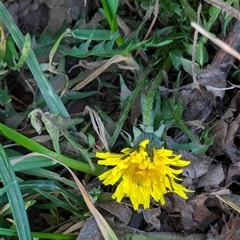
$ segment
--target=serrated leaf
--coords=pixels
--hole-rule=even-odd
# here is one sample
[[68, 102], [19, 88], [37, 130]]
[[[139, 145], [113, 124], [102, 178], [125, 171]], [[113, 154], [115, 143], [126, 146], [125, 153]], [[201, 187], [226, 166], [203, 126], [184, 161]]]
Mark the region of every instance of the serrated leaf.
[[114, 44], [118, 38], [120, 36], [116, 33], [114, 34], [112, 40], [107, 41], [106, 39], [98, 44], [95, 44], [91, 50], [90, 46], [92, 38], [90, 38], [85, 42], [81, 44], [77, 47], [78, 46], [74, 46], [70, 51], [68, 50], [60, 50], [63, 54], [71, 56], [80, 58], [84, 58], [89, 56], [93, 56], [110, 57], [139, 49], [141, 49], [146, 50], [147, 48], [154, 47], [163, 46], [171, 43], [173, 39], [158, 38], [155, 36], [147, 40], [139, 42], [138, 38], [138, 34], [136, 31], [132, 38], [128, 39], [125, 40], [123, 44], [119, 47], [114, 48]]
[[192, 21], [196, 22], [197, 20], [197, 14], [194, 10], [189, 3], [189, 1], [184, 0], [180, 0], [180, 1], [185, 12], [185, 13], [190, 21]]
[[88, 40], [90, 37], [93, 40], [97, 41], [104, 40], [111, 40], [114, 36], [114, 35], [111, 30], [89, 29], [77, 29], [69, 32], [68, 36], [71, 36], [71, 34], [74, 38], [84, 40]]
[[206, 147], [202, 145], [197, 143], [191, 142], [192, 143], [180, 144], [173, 144], [169, 146], [170, 149], [187, 150], [188, 150], [194, 153], [195, 154], [200, 154], [206, 152]]

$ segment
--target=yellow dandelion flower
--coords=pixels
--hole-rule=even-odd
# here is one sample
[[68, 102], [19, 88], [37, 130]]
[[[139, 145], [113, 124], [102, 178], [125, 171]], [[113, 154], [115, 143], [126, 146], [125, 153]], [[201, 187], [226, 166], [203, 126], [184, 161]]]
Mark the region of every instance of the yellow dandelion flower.
[[175, 193], [181, 196], [182, 198], [187, 199], [186, 192], [193, 192], [175, 181], [178, 181], [182, 179], [177, 176], [184, 171], [180, 168], [187, 166], [191, 162], [181, 160], [181, 155], [176, 155], [170, 150], [162, 148], [160, 149], [152, 148], [152, 157], [148, 152], [147, 147], [149, 143], [149, 139], [146, 139], [139, 144], [137, 148], [126, 148], [121, 151], [121, 153], [117, 154], [107, 152], [105, 153], [97, 152], [95, 156], [103, 160], [98, 161], [99, 165], [114, 166], [112, 169], [108, 170], [99, 176], [99, 180], [103, 180], [103, 185], [113, 185], [118, 182], [119, 183], [114, 194], [111, 196], [118, 202], [120, 202], [124, 196], [128, 196], [132, 202], [134, 210], [137, 210], [141, 203], [145, 209], [149, 208], [151, 196], [156, 201], [160, 202], [163, 206], [165, 203], [164, 194], [171, 192]]

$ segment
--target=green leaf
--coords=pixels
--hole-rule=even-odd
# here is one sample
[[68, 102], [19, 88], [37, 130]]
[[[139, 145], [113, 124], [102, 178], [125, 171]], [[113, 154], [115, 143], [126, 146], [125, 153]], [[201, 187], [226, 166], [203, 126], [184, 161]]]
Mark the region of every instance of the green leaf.
[[[182, 51], [178, 50], [174, 50], [169, 53], [173, 66], [177, 69], [176, 70], [180, 71], [181, 65], [183, 68], [188, 74], [192, 76], [192, 61], [189, 60], [183, 57], [183, 55]], [[195, 65], [195, 70], [196, 74], [200, 73], [200, 68], [198, 64], [196, 62]]]
[[104, 11], [106, 15], [108, 22], [112, 30], [112, 31], [116, 31], [118, 27], [116, 21], [116, 14], [119, 2], [118, 0], [113, 1], [111, 0], [101, 0], [102, 6], [103, 4]]
[[189, 3], [189, 1], [184, 0], [180, 0], [180, 1], [187, 16], [190, 21], [198, 22], [197, 21], [197, 14], [194, 10]]
[[76, 92], [68, 90], [66, 90], [64, 94], [61, 98], [61, 100], [65, 103], [70, 100], [81, 99], [86, 98], [95, 94], [99, 92], [98, 91], [82, 92]]
[[195, 154], [200, 154], [206, 152], [206, 147], [198, 143], [192, 142], [184, 144], [173, 144], [169, 146], [167, 146], [171, 149], [188, 150], [194, 153]]
[[31, 39], [29, 33], [27, 34], [26, 35], [24, 39], [23, 48], [21, 54], [21, 56], [18, 62], [15, 66], [10, 69], [14, 70], [17, 70], [21, 68], [25, 63], [29, 55], [29, 52], [31, 48], [30, 49], [31, 43]]
[[8, 185], [4, 187], [0, 188], [0, 196], [2, 196], [9, 188], [10, 187], [14, 184], [16, 183], [14, 182], [13, 182]]
[[122, 75], [120, 75], [120, 91], [121, 89], [120, 96], [120, 103], [122, 104], [125, 100], [125, 99], [131, 95], [132, 93], [133, 92], [129, 90], [124, 81], [122, 77]]
[[75, 46], [69, 51], [70, 50], [60, 50], [63, 54], [80, 58], [84, 58], [89, 56], [93, 56], [110, 57], [120, 54], [124, 54], [124, 53], [133, 51], [137, 49], [141, 49], [145, 50], [149, 48], [163, 46], [170, 44], [173, 40], [168, 38], [168, 39], [158, 36], [164, 31], [162, 31], [147, 40], [139, 42], [138, 37], [138, 32], [135, 32], [135, 33], [132, 38], [128, 39], [125, 39], [124, 43], [119, 47], [114, 48], [114, 44], [119, 35], [116, 32], [113, 36], [111, 40], [107, 40], [103, 41], [98, 44], [94, 44], [94, 45], [91, 49], [91, 45], [92, 37], [91, 35], [88, 40], [78, 46], [79, 47]]
[[183, 14], [183, 12], [181, 4], [179, 4], [179, 1], [175, 2], [176, 1], [162, 0], [161, 1], [161, 10], [162, 8], [161, 13], [162, 17], [167, 19], [167, 18], [169, 19], [176, 14], [181, 17]]
[[182, 56], [182, 52], [179, 50], [174, 50], [170, 52], [169, 55], [171, 59], [173, 65], [176, 70], [180, 71], [181, 65], [182, 67], [182, 62], [181, 60]]
[[[185, 58], [180, 58], [183, 68], [191, 77], [192, 75], [192, 61], [189, 60]], [[199, 64], [195, 63], [194, 62], [195, 68], [195, 72], [197, 76], [199, 74], [201, 70], [200, 69]]]
[[64, 21], [61, 27], [58, 31], [53, 37], [52, 34], [49, 30], [44, 31], [43, 33], [37, 41], [35, 41], [35, 37], [33, 36], [32, 46], [35, 54], [37, 57], [42, 56], [47, 56], [49, 53], [51, 49], [57, 40], [61, 35], [61, 34], [65, 32], [68, 26], [68, 24]]
[[60, 176], [59, 174], [49, 170], [42, 168], [38, 168], [38, 170], [34, 169], [22, 170], [23, 173], [26, 174], [40, 178], [48, 179], [51, 180], [55, 180], [64, 184], [65, 185], [70, 186], [72, 188], [77, 189], [77, 186], [75, 182], [65, 178], [65, 177]]
[[15, 164], [13, 166], [13, 170], [16, 171], [20, 171], [20, 172], [28, 170], [34, 170], [45, 167], [49, 167], [52, 166], [56, 164], [56, 161], [53, 160], [43, 156], [30, 156], [20, 161], [18, 161], [20, 156], [21, 158], [24, 156], [19, 155], [18, 157], [14, 157], [14, 158], [9, 157], [11, 160], [11, 164]]
[[[29, 193], [27, 192], [32, 191], [34, 192], [39, 189], [45, 191], [49, 191], [56, 192], [60, 193], [68, 198], [73, 204], [79, 208], [80, 207], [84, 209], [87, 209], [82, 197], [78, 197], [75, 193], [72, 193], [56, 181], [52, 180], [27, 180], [29, 181], [24, 181], [19, 183], [19, 186], [22, 192], [24, 192]], [[82, 214], [81, 217], [82, 218], [83, 218]]]
[[[77, 235], [67, 234], [50, 233], [36, 232], [32, 232], [32, 237], [34, 237], [38, 239], [49, 239], [47, 240], [53, 239], [70, 240], [75, 240], [77, 237]], [[13, 236], [19, 237], [18, 236], [17, 231], [12, 229], [10, 229], [0, 228], [0, 231], [1, 235], [6, 236], [14, 237]]]
[[146, 83], [146, 81], [141, 81], [143, 82], [138, 83], [136, 87], [132, 92], [132, 94], [125, 99], [122, 104], [121, 109], [118, 120], [117, 120], [116, 124], [116, 128], [112, 136], [111, 137], [110, 142], [109, 142], [111, 147], [114, 145], [120, 133], [122, 128], [125, 121], [128, 117], [129, 111], [130, 111], [137, 96], [145, 85]]
[[67, 36], [72, 36], [77, 39], [86, 40], [88, 40], [90, 38], [95, 41], [106, 40], [110, 40], [114, 37], [114, 33], [113, 35], [112, 31], [108, 30], [90, 29], [77, 29], [69, 32]]
[[13, 39], [10, 35], [7, 39], [6, 50], [5, 58], [4, 59], [9, 67], [13, 67], [15, 63], [13, 60], [19, 60], [19, 56], [15, 46], [15, 44]]
[[3, 103], [6, 104], [4, 103], [9, 103], [11, 100], [10, 96], [6, 93], [7, 92], [2, 89], [0, 89], [0, 106], [2, 102]]
[[[195, 58], [197, 63], [199, 63], [202, 68], [204, 64], [208, 62], [208, 53], [206, 48], [204, 44], [202, 43], [204, 42], [198, 42], [196, 45], [195, 54]], [[192, 50], [193, 44], [189, 44], [185, 42], [183, 42], [184, 45], [189, 55], [192, 56]]]
[[[53, 208], [60, 207], [67, 210], [71, 212], [80, 219], [84, 219], [87, 217], [85, 217], [81, 214], [77, 208], [70, 204], [66, 203], [66, 201], [64, 201], [45, 191], [39, 188], [35, 189], [35, 190], [43, 196], [47, 198], [52, 201], [53, 205]], [[48, 207], [47, 207], [48, 209], [50, 208]]]

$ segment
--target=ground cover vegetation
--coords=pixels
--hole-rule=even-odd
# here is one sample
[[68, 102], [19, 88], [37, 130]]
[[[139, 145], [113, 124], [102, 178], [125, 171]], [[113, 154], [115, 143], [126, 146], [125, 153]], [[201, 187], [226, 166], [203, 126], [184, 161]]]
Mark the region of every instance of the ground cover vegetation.
[[181, 0], [105, 0], [87, 1], [72, 0], [34, 1], [9, 0], [0, 2], [0, 194], [0, 239], [141, 239], [217, 239], [239, 239], [240, 219], [239, 189], [240, 155], [239, 127], [240, 117], [240, 73], [239, 69], [240, 51], [240, 23], [239, 0], [217, 0], [193, 1]]

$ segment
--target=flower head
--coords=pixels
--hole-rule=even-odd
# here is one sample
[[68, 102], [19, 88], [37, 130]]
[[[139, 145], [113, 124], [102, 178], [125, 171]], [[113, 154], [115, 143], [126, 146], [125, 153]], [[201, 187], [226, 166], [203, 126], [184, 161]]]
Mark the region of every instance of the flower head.
[[186, 192], [192, 192], [180, 184], [175, 181], [181, 181], [181, 179], [177, 176], [183, 172], [182, 167], [189, 165], [190, 162], [181, 160], [181, 155], [176, 155], [170, 150], [162, 148], [158, 149], [153, 147], [150, 154], [147, 148], [149, 144], [149, 139], [145, 139], [135, 148], [125, 148], [118, 154], [107, 152], [105, 153], [97, 152], [95, 156], [103, 160], [98, 161], [99, 165], [114, 166], [112, 169], [108, 170], [99, 176], [99, 180], [103, 180], [104, 185], [114, 184], [119, 182], [115, 192], [111, 197], [119, 203], [125, 195], [129, 197], [133, 205], [134, 210], [137, 210], [141, 203], [145, 209], [149, 208], [151, 197], [158, 202], [160, 201], [162, 205], [165, 204], [164, 194], [171, 192], [175, 193], [181, 196], [182, 198], [187, 199]]

